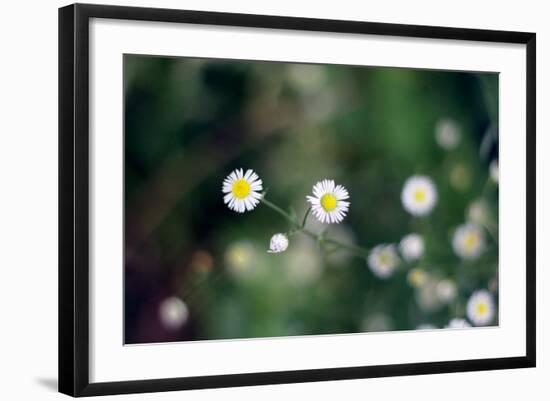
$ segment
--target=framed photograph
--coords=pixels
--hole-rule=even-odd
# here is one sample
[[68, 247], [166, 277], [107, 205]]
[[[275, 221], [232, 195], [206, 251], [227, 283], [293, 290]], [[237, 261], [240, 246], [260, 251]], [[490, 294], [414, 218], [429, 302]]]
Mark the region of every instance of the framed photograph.
[[272, 16], [77, 4], [59, 9], [59, 391], [74, 396], [83, 396], [531, 367], [535, 364], [535, 34], [531, 33]]

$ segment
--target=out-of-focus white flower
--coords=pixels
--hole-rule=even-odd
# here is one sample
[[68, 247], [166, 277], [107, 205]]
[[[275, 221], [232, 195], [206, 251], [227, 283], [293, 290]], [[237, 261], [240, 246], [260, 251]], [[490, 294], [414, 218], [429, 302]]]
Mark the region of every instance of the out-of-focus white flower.
[[439, 281], [436, 288], [437, 294], [440, 300], [444, 303], [448, 303], [454, 300], [457, 294], [456, 284], [452, 281], [448, 279], [444, 279]]
[[253, 170], [249, 169], [243, 175], [243, 169], [236, 169], [227, 176], [224, 180], [222, 188], [222, 192], [224, 193], [224, 203], [228, 205], [229, 208], [239, 213], [253, 210], [259, 202], [262, 196], [262, 181]]
[[458, 124], [455, 120], [448, 118], [444, 118], [439, 120], [436, 124], [435, 131], [435, 135], [436, 141], [440, 147], [446, 150], [451, 150], [455, 148], [459, 144], [461, 137], [461, 132], [460, 128]]
[[479, 199], [472, 202], [469, 206], [467, 212], [467, 219], [472, 222], [481, 225], [485, 223], [487, 219], [488, 213], [488, 207], [485, 201]]
[[350, 202], [345, 200], [349, 198], [349, 194], [345, 187], [338, 185], [337, 186], [333, 180], [324, 179], [313, 186], [313, 196], [307, 196], [306, 199], [311, 205], [312, 211], [315, 217], [320, 221], [324, 223], [340, 223], [346, 215], [349, 208]]
[[181, 327], [188, 319], [189, 315], [189, 311], [187, 306], [180, 298], [176, 297], [169, 297], [162, 302], [159, 307], [159, 317], [161, 322], [167, 329], [171, 330], [175, 330]]
[[378, 278], [387, 278], [392, 275], [399, 263], [399, 259], [394, 245], [390, 244], [389, 245], [383, 244], [374, 247], [369, 254], [367, 260], [371, 270]]
[[432, 180], [425, 176], [411, 176], [405, 183], [401, 195], [401, 199], [404, 209], [411, 214], [415, 216], [424, 216], [430, 213], [436, 204], [438, 196], [436, 188]]
[[435, 325], [431, 324], [421, 324], [416, 327], [416, 330], [433, 330], [438, 328]]
[[408, 272], [407, 276], [407, 280], [409, 284], [413, 287], [419, 287], [423, 286], [426, 282], [428, 278], [428, 276], [424, 270], [420, 268], [413, 268]]
[[308, 64], [288, 64], [287, 75], [289, 80], [295, 88], [307, 94], [315, 93], [323, 88], [326, 80], [326, 75], [324, 71], [324, 66]]
[[467, 328], [472, 327], [470, 323], [464, 319], [460, 318], [453, 318], [448, 324], [446, 327], [447, 328], [458, 329], [463, 328]]
[[428, 276], [423, 285], [417, 288], [415, 295], [416, 302], [423, 311], [427, 312], [431, 312], [436, 310], [440, 308], [442, 304], [437, 292], [437, 288], [438, 280], [432, 277]]
[[399, 249], [403, 258], [407, 261], [412, 261], [417, 260], [423, 256], [424, 250], [424, 241], [422, 236], [415, 233], [406, 235], [400, 242], [399, 245]]
[[281, 233], [276, 233], [278, 234], [273, 235], [270, 241], [270, 248], [267, 253], [280, 253], [285, 251], [288, 247], [289, 243], [288, 239], [286, 235]]
[[455, 253], [461, 258], [471, 260], [478, 258], [484, 250], [485, 244], [485, 238], [482, 229], [477, 224], [471, 223], [467, 223], [458, 227], [455, 231], [453, 236], [452, 245]]
[[490, 164], [489, 169], [490, 176], [493, 181], [498, 184], [499, 180], [499, 164], [497, 160], [493, 160]]
[[226, 251], [225, 258], [229, 270], [231, 274], [237, 277], [244, 277], [249, 275], [252, 271], [253, 265], [256, 258], [254, 248], [250, 242], [246, 241], [239, 241], [230, 245]]
[[376, 313], [372, 315], [367, 317], [363, 321], [361, 325], [361, 330], [364, 332], [372, 332], [391, 331], [394, 325], [392, 319], [387, 315], [383, 313]]
[[478, 290], [472, 294], [468, 301], [466, 309], [469, 320], [473, 322], [474, 325], [479, 326], [484, 326], [489, 324], [493, 320], [495, 312], [495, 306], [491, 294], [486, 290]]

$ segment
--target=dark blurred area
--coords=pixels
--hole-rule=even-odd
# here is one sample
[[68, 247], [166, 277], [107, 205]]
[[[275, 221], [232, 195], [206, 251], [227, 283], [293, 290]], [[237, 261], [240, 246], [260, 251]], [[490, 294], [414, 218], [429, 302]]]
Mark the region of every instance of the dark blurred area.
[[[442, 329], [454, 318], [466, 317], [467, 300], [474, 290], [485, 289], [498, 299], [498, 183], [491, 179], [490, 164], [498, 158], [498, 74], [329, 65], [321, 65], [124, 55], [125, 106], [125, 343], [132, 343], [344, 333], [370, 331], [413, 330], [424, 324]], [[271, 210], [261, 205], [244, 215], [233, 212], [222, 202], [222, 180], [236, 168], [253, 169], [261, 178], [270, 200], [301, 217], [307, 208], [305, 199], [316, 182], [328, 177], [345, 186], [350, 194], [350, 212], [342, 224], [328, 226], [327, 235], [345, 242], [371, 248], [381, 243], [398, 244], [405, 235], [414, 232], [423, 236], [426, 250], [418, 261], [401, 264], [390, 278], [380, 279], [368, 268], [366, 260], [342, 251], [324, 255], [313, 239], [293, 235], [286, 253], [267, 254], [271, 235], [288, 230], [288, 224]], [[438, 190], [438, 203], [430, 215], [421, 219], [405, 212], [400, 197], [405, 180], [419, 174], [431, 177]], [[476, 260], [463, 260], [452, 249], [454, 228], [478, 217], [486, 235], [486, 247]], [[442, 280], [455, 290], [442, 295]], [[311, 230], [322, 230], [322, 224], [310, 219]], [[474, 205], [483, 205], [481, 217], [472, 213]]]

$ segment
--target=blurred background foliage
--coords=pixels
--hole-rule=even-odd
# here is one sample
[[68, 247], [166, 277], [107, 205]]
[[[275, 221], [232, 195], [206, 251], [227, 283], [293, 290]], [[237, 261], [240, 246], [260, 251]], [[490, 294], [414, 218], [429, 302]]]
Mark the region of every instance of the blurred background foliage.
[[[464, 317], [468, 295], [482, 287], [498, 296], [498, 240], [488, 236], [486, 249], [478, 260], [461, 261], [451, 246], [453, 230], [468, 219], [468, 209], [474, 200], [483, 200], [488, 223], [498, 229], [498, 185], [490, 180], [489, 163], [498, 157], [498, 74], [349, 66], [177, 58], [125, 55], [125, 343], [133, 343], [414, 329], [425, 323], [443, 328], [454, 317]], [[351, 211], [342, 224], [330, 226], [326, 235], [370, 248], [381, 243], [398, 243], [407, 233], [416, 232], [425, 238], [425, 253], [417, 263], [402, 263], [391, 277], [382, 280], [371, 273], [364, 259], [342, 251], [325, 255], [313, 240], [299, 236], [291, 236], [289, 249], [283, 254], [267, 254], [270, 237], [289, 228], [285, 221], [261, 204], [255, 210], [238, 215], [223, 204], [221, 189], [223, 179], [235, 168], [253, 168], [262, 179], [270, 200], [301, 217], [307, 208], [305, 198], [317, 181], [330, 177], [350, 190]], [[439, 192], [438, 204], [429, 216], [415, 219], [404, 210], [399, 196], [407, 178], [418, 173], [432, 178]], [[459, 133], [459, 142], [450, 149], [436, 141], [437, 127], [443, 120]], [[440, 299], [436, 285], [444, 278], [457, 287], [453, 299]], [[312, 217], [307, 225], [316, 232], [323, 228]], [[421, 280], [411, 274], [411, 269], [424, 273]]]

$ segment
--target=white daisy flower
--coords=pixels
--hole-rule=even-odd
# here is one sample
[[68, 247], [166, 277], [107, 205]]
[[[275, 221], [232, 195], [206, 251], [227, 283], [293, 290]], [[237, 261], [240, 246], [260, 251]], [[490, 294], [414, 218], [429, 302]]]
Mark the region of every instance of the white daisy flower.
[[444, 303], [449, 303], [455, 299], [457, 294], [457, 289], [456, 284], [452, 281], [448, 279], [444, 279], [439, 281], [436, 287], [437, 297]]
[[467, 328], [472, 327], [470, 323], [464, 319], [460, 318], [453, 318], [448, 324], [446, 327], [447, 328], [457, 329], [462, 328]]
[[440, 147], [446, 150], [451, 150], [455, 148], [459, 144], [461, 137], [461, 132], [460, 128], [458, 124], [455, 120], [448, 118], [443, 118], [436, 123], [435, 131], [435, 135], [436, 141]]
[[482, 229], [477, 224], [471, 223], [467, 223], [460, 226], [455, 230], [452, 241], [452, 245], [455, 253], [460, 257], [464, 259], [475, 259], [479, 257], [483, 251], [485, 246], [485, 238]]
[[409, 284], [413, 287], [417, 288], [421, 287], [426, 283], [428, 279], [428, 275], [427, 274], [423, 269], [419, 268], [413, 268], [408, 272], [407, 276], [407, 280]]
[[254, 171], [249, 168], [243, 175], [243, 169], [235, 169], [230, 175], [226, 177], [223, 183], [222, 190], [224, 194], [224, 203], [227, 204], [230, 209], [240, 213], [253, 210], [257, 205], [262, 196], [262, 181]]
[[368, 256], [367, 262], [372, 272], [379, 278], [387, 278], [392, 275], [399, 263], [399, 259], [394, 245], [389, 245], [384, 244], [376, 246], [372, 249]]
[[276, 233], [278, 234], [273, 235], [270, 241], [270, 249], [266, 252], [271, 253], [278, 253], [286, 251], [288, 247], [289, 243], [288, 239], [286, 235], [281, 233]]
[[438, 196], [436, 188], [432, 180], [425, 176], [412, 176], [406, 181], [401, 194], [401, 201], [406, 211], [415, 216], [423, 216], [429, 214], [435, 205], [437, 201]]
[[349, 208], [350, 202], [345, 200], [350, 198], [348, 192], [342, 185], [335, 185], [335, 181], [326, 179], [313, 186], [313, 196], [307, 196], [307, 201], [311, 204], [312, 212], [318, 220], [324, 223], [340, 223], [344, 218]]
[[495, 307], [491, 294], [486, 290], [478, 290], [473, 293], [469, 299], [467, 304], [466, 311], [469, 320], [473, 322], [474, 325], [479, 326], [484, 326], [489, 324], [493, 320], [495, 312]]
[[490, 164], [489, 169], [489, 173], [491, 178], [494, 182], [498, 184], [499, 180], [499, 164], [497, 160], [493, 160]]
[[187, 320], [189, 316], [189, 310], [186, 304], [180, 298], [176, 297], [169, 297], [162, 302], [159, 307], [159, 317], [162, 323], [167, 329], [171, 330], [175, 330], [181, 327]]
[[406, 235], [400, 242], [399, 245], [399, 249], [404, 259], [410, 262], [421, 258], [424, 252], [424, 241], [422, 236], [415, 233]]

